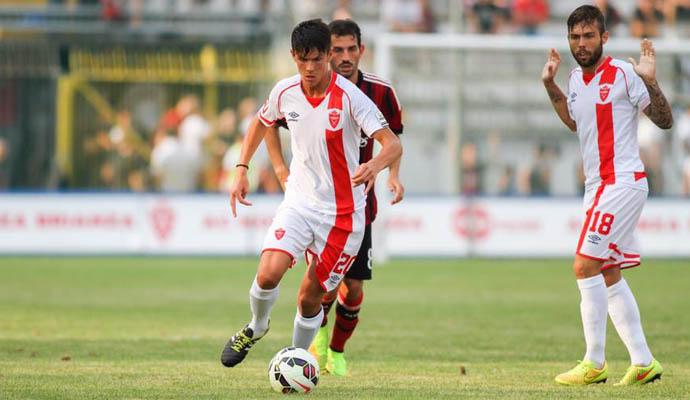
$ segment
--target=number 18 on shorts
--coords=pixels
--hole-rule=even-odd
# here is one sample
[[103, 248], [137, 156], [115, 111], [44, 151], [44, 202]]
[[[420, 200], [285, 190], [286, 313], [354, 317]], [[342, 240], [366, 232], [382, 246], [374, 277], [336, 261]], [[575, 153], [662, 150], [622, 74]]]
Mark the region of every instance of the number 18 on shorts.
[[577, 254], [592, 259], [599, 260], [604, 262], [602, 269], [614, 267], [628, 268], [640, 265], [640, 254], [638, 241], [635, 233], [635, 229], [641, 214], [647, 195], [646, 191], [622, 185], [610, 184], [586, 191], [584, 200], [585, 218], [578, 243]]

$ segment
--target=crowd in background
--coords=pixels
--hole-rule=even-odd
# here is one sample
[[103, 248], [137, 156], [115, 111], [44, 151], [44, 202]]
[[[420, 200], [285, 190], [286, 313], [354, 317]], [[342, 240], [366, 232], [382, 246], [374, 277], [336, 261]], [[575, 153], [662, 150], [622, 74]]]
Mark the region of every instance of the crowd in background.
[[[160, 117], [156, 129], [143, 133], [132, 122], [133, 110], [123, 109], [118, 112], [113, 124], [86, 135], [80, 150], [86, 170], [84, 185], [89, 188], [107, 190], [182, 192], [204, 191], [215, 192], [228, 190], [246, 129], [257, 108], [257, 99], [248, 97], [238, 102], [236, 107], [223, 109], [216, 115], [204, 115], [198, 95], [188, 94], [179, 97]], [[503, 196], [524, 195], [543, 196], [552, 194], [553, 166], [562, 150], [559, 146], [537, 140], [532, 144], [533, 152], [524, 164], [502, 162], [496, 146], [467, 139], [459, 146], [460, 192], [467, 195], [488, 194], [487, 185], [497, 184], [498, 189], [490, 192]], [[50, 0], [46, 2], [76, 7], [80, 5], [101, 6], [102, 18], [108, 20], [128, 19], [131, 24], [136, 24], [143, 11], [165, 11], [172, 7], [178, 12], [200, 9], [226, 11], [258, 12], [294, 9], [306, 18], [318, 13], [336, 18], [361, 18], [361, 11], [357, 9], [373, 2], [334, 0], [327, 2], [276, 0]], [[642, 115], [638, 133], [641, 156], [646, 167], [652, 195], [665, 193], [665, 174], [681, 173], [682, 190], [678, 191], [690, 197], [690, 108], [676, 108], [675, 125], [671, 132], [662, 132]], [[467, 33], [540, 35], [553, 16], [554, 1], [541, 0], [457, 0], [462, 9]], [[605, 13], [609, 30], [614, 35], [637, 37], [657, 37], [671, 31], [670, 27], [690, 23], [690, 0], [634, 0], [634, 7], [622, 1], [596, 0], [595, 2]], [[375, 3], [377, 21], [385, 30], [403, 32], [440, 32], [438, 5], [446, 2], [423, 0], [381, 0]], [[251, 166], [250, 179], [253, 192], [275, 193], [280, 191], [280, 186], [272, 171], [265, 148], [261, 147]], [[7, 163], [10, 146], [0, 134], [0, 189], [8, 188]], [[664, 163], [671, 149], [679, 154], [680, 163], [669, 168]], [[581, 165], [574, 165], [572, 170], [580, 191], [584, 179]], [[487, 175], [498, 176], [488, 183]], [[618, 8], [620, 4], [627, 4], [625, 11]]]
[[[227, 190], [231, 182], [235, 164], [239, 162], [240, 151], [244, 133], [257, 109], [256, 99], [249, 97], [241, 100], [236, 109], [226, 108], [211, 119], [202, 114], [198, 95], [185, 94], [161, 116], [154, 132], [140, 133], [133, 126], [130, 112], [125, 110], [119, 112], [113, 126], [99, 130], [84, 141], [83, 150], [85, 157], [84, 164], [89, 166], [90, 173], [85, 183], [89, 188], [123, 190], [139, 192], [147, 191], [184, 192], [204, 191], [213, 192]], [[251, 191], [262, 193], [280, 192], [280, 186], [272, 171], [266, 151], [262, 144], [250, 166]]]

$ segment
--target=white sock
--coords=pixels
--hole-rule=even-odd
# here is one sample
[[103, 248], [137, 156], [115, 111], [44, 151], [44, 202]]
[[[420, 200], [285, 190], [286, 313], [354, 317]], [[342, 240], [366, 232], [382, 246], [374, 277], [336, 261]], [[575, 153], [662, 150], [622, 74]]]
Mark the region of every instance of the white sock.
[[645, 336], [642, 328], [639, 310], [634, 296], [625, 279], [621, 280], [608, 288], [608, 312], [613, 323], [619, 335], [629, 352], [632, 365], [643, 366], [647, 366], [652, 362], [653, 357], [646, 342]]
[[295, 317], [294, 323], [293, 338], [292, 345], [299, 348], [308, 349], [319, 329], [324, 315], [322, 307], [318, 314], [310, 318], [305, 318], [298, 310]]
[[605, 361], [605, 347], [607, 315], [607, 291], [603, 275], [600, 274], [586, 279], [578, 279], [577, 283], [581, 293], [581, 302], [580, 307], [584, 333], [586, 344], [586, 353], [583, 359], [593, 362], [598, 368], [602, 367]]
[[254, 338], [262, 336], [267, 330], [271, 310], [279, 295], [279, 286], [273, 289], [264, 289], [260, 288], [255, 277], [249, 292], [250, 296], [250, 306], [252, 313], [252, 319], [248, 326], [254, 331]]

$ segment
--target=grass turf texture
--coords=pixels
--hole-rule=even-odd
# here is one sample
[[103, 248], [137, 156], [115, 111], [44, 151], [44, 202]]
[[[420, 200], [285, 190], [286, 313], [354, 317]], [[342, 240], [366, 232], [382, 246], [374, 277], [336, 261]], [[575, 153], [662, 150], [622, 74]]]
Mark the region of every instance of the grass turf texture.
[[[625, 273], [640, 305], [648, 342], [666, 370], [662, 381], [639, 388], [615, 388], [612, 384], [623, 375], [628, 365], [628, 354], [609, 322], [607, 353], [611, 374], [608, 384], [582, 388], [558, 387], [553, 381], [553, 376], [573, 366], [585, 350], [579, 316], [579, 295], [567, 260], [530, 261], [526, 260], [410, 260], [394, 262], [374, 270], [375, 279], [368, 284], [360, 324], [346, 350], [352, 374], [345, 379], [324, 375], [309, 399], [442, 398], [562, 399], [577, 398], [639, 398], [672, 399], [687, 398], [690, 388], [690, 324], [687, 284], [690, 280], [689, 261], [646, 261], [642, 267]], [[281, 286], [281, 295], [274, 309], [270, 334], [256, 345], [242, 365], [230, 370], [222, 367], [218, 357], [227, 338], [249, 320], [248, 289], [255, 271], [255, 259], [141, 258], [0, 258], [0, 399], [255, 399], [280, 397], [270, 389], [266, 374], [267, 365], [274, 352], [290, 343], [298, 283], [305, 268], [300, 264], [287, 274]]]

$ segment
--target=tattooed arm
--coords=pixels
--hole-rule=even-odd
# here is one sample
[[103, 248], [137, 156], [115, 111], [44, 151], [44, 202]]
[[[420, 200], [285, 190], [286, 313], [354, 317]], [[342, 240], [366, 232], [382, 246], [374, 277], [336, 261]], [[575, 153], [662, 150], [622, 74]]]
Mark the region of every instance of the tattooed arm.
[[660, 88], [657, 81], [655, 80], [651, 82], [644, 80], [645, 85], [648, 91], [650, 98], [650, 105], [645, 108], [644, 112], [649, 118], [653, 122], [661, 129], [670, 129], [673, 125], [673, 116], [671, 107]]
[[567, 106], [567, 98], [555, 82], [554, 79], [560, 63], [560, 56], [555, 49], [551, 49], [549, 56], [542, 73], [542, 80], [555, 111], [562, 121], [571, 131], [575, 132], [577, 128], [574, 120], [570, 117]]
[[644, 39], [641, 43], [641, 53], [639, 63], [631, 58], [630, 61], [632, 63], [634, 71], [640, 76], [646, 87], [650, 97], [650, 105], [643, 111], [659, 128], [666, 129], [670, 129], [673, 125], [673, 117], [671, 107], [660, 88], [655, 76], [656, 68], [655, 50], [651, 41]]

